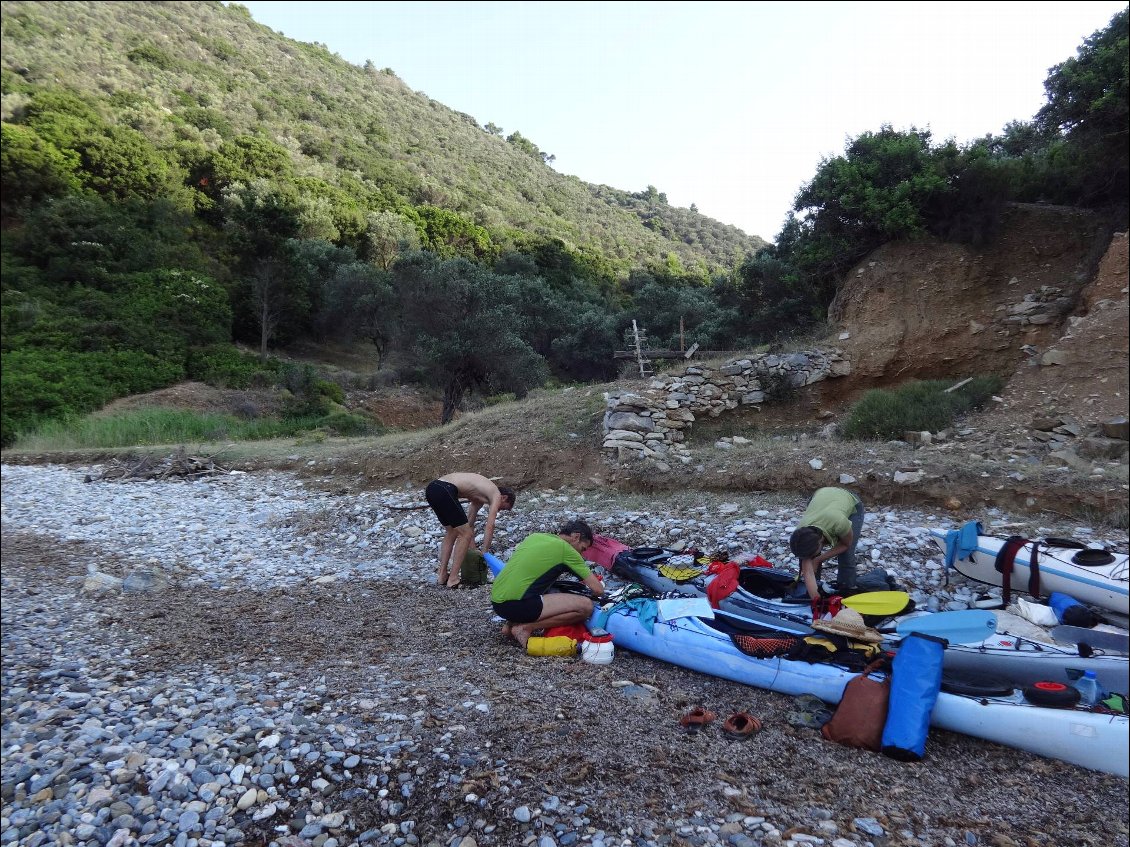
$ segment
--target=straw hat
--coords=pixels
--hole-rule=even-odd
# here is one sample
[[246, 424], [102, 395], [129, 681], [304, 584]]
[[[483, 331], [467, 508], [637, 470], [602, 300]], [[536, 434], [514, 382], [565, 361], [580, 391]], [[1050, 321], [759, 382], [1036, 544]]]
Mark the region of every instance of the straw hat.
[[861, 614], [853, 609], [844, 607], [840, 610], [832, 620], [819, 620], [812, 623], [813, 629], [846, 637], [853, 640], [871, 643], [878, 643], [882, 641], [884, 636], [876, 630], [866, 626]]

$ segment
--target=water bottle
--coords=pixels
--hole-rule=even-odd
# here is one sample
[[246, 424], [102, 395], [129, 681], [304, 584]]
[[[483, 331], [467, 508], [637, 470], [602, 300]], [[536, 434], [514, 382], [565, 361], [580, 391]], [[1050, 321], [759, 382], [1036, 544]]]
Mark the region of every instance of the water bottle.
[[527, 654], [531, 656], [552, 656], [571, 657], [576, 655], [578, 648], [576, 639], [565, 636], [552, 636], [550, 637], [529, 637], [527, 644]]
[[1100, 697], [1099, 686], [1094, 671], [1088, 670], [1079, 679], [1075, 681], [1074, 686], [1081, 693], [1080, 705], [1087, 708], [1095, 706], [1099, 701]]

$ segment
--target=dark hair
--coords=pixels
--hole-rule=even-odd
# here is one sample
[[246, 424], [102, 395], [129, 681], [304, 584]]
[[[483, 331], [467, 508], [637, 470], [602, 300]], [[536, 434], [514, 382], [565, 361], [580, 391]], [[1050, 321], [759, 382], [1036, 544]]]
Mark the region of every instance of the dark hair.
[[587, 522], [578, 519], [566, 522], [558, 531], [559, 535], [567, 536], [575, 532], [579, 534], [582, 539], [590, 544], [594, 541], [593, 531]]
[[516, 501], [516, 495], [514, 490], [507, 486], [499, 486], [498, 489], [501, 496], [505, 499], [509, 499], [510, 508], [513, 508]]
[[791, 551], [800, 559], [811, 559], [819, 553], [823, 539], [822, 533], [817, 528], [810, 526], [798, 527], [792, 534], [789, 542]]

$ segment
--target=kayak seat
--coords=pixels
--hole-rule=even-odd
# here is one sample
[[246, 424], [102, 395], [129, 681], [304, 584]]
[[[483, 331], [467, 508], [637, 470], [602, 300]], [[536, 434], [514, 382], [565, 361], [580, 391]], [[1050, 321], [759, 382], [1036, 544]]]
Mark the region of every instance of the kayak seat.
[[775, 636], [780, 636], [784, 634], [781, 630], [772, 629], [753, 621], [744, 621], [739, 618], [717, 616], [713, 618], [699, 618], [702, 622], [711, 628], [727, 635], [743, 634], [768, 637]]

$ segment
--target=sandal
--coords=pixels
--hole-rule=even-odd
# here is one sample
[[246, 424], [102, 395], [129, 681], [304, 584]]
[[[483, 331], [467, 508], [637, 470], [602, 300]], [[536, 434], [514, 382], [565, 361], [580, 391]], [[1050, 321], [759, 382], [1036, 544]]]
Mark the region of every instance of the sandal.
[[759, 732], [763, 726], [760, 720], [745, 712], [735, 712], [726, 719], [722, 726], [723, 732], [730, 737], [739, 740], [746, 740]]
[[680, 724], [687, 732], [691, 733], [698, 732], [701, 728], [715, 719], [716, 715], [714, 712], [707, 710], [700, 706], [696, 706], [686, 713], [680, 719]]

